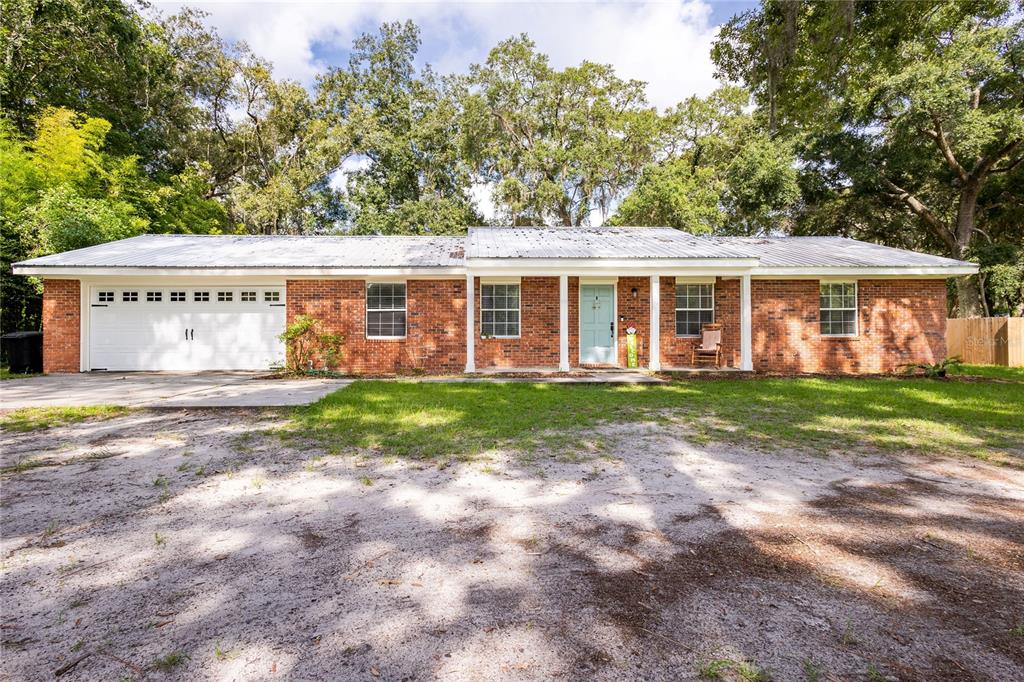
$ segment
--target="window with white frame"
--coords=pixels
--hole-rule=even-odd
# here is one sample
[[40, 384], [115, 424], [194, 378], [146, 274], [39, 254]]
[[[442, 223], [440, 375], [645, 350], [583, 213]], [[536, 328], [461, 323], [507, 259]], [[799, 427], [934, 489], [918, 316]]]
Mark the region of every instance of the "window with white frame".
[[162, 291], [146, 291], [146, 302], [162, 302]]
[[249, 290], [243, 290], [240, 295], [242, 302], [256, 302], [256, 292]]
[[114, 301], [114, 291], [98, 291], [98, 302], [103, 303], [110, 303]]
[[675, 319], [677, 336], [700, 336], [702, 325], [714, 322], [714, 283], [680, 283], [676, 285], [675, 298]]
[[857, 334], [857, 287], [856, 282], [820, 282], [820, 334], [828, 336], [853, 336]]
[[232, 302], [233, 298], [233, 292], [229, 291], [217, 291], [217, 302]]
[[481, 283], [481, 336], [486, 337], [518, 337], [520, 333], [520, 285], [516, 283]]
[[170, 291], [170, 302], [186, 302], [186, 291]]
[[209, 302], [210, 298], [210, 291], [193, 291], [193, 302]]
[[269, 290], [264, 292], [264, 302], [269, 303], [278, 303], [280, 300], [280, 291]]
[[138, 291], [122, 291], [122, 302], [138, 302]]
[[406, 283], [368, 283], [366, 297], [367, 337], [390, 338], [397, 338], [406, 336]]

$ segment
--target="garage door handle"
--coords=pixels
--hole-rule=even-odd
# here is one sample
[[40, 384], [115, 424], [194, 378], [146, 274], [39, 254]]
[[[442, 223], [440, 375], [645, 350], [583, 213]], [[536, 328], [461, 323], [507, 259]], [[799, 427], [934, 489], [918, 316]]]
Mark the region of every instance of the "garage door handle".
[[189, 331], [187, 328], [184, 330], [185, 340], [187, 340], [189, 339]]
[[191, 331], [191, 340], [194, 340], [194, 327]]

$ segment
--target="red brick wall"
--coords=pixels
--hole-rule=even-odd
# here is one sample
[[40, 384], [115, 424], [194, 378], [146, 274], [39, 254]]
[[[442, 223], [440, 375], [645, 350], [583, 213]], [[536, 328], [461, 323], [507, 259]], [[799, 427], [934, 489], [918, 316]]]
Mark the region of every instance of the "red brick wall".
[[891, 372], [910, 362], [937, 362], [945, 356], [946, 284], [944, 280], [859, 280], [858, 285], [858, 334], [855, 338], [821, 336], [819, 329], [819, 282], [815, 280], [756, 280], [752, 281], [753, 349], [754, 368], [759, 371], [868, 373]]
[[[617, 286], [618, 308], [617, 334], [618, 338], [617, 351], [619, 366], [627, 367], [626, 329], [631, 326], [637, 328], [638, 362], [640, 368], [649, 366], [650, 302], [650, 277], [619, 277]], [[638, 293], [634, 299], [632, 291], [635, 287]]]
[[559, 277], [522, 277], [520, 283], [520, 337], [514, 339], [502, 338], [480, 339], [480, 278], [475, 278], [475, 362], [477, 368], [519, 368], [536, 367], [557, 368], [559, 361]]
[[80, 371], [80, 325], [81, 317], [80, 282], [76, 280], [65, 280], [45, 279], [44, 283], [42, 311], [43, 345], [43, 364], [45, 373], [63, 373]]
[[[740, 363], [740, 282], [739, 278], [729, 279], [717, 278], [714, 287], [715, 322], [723, 325], [722, 334], [722, 366], [738, 367]], [[666, 368], [677, 367], [691, 366], [693, 349], [701, 342], [699, 337], [676, 337], [675, 312], [675, 299], [676, 277], [661, 277], [660, 282], [661, 291], [660, 298], [661, 311], [660, 332], [662, 366]]]
[[441, 372], [463, 372], [465, 365], [465, 280], [411, 280], [407, 283], [407, 336], [403, 339], [366, 339], [365, 311], [366, 285], [365, 280], [288, 280], [287, 285], [287, 319], [290, 324], [298, 314], [310, 315], [323, 321], [328, 330], [345, 335], [341, 358], [335, 369], [356, 374], [388, 374], [420, 371]]
[[[860, 280], [858, 289], [859, 333], [855, 338], [823, 338], [818, 331], [818, 280], [752, 281], [753, 351], [755, 370], [781, 372], [889, 372], [908, 362], [935, 362], [945, 356], [945, 284], [943, 280]], [[404, 340], [369, 340], [365, 338], [365, 282], [361, 280], [294, 280], [288, 282], [288, 320], [305, 313], [323, 319], [329, 328], [347, 336], [338, 370], [372, 374], [416, 371], [461, 372], [465, 363], [465, 280], [411, 280], [407, 281], [408, 335]], [[476, 282], [476, 367], [558, 367], [559, 294], [557, 277], [524, 277], [521, 281], [521, 336], [517, 339], [479, 339], [479, 278]], [[625, 328], [638, 327], [641, 367], [649, 363], [649, 277], [620, 277], [617, 292], [620, 365], [625, 365]], [[675, 336], [674, 277], [660, 279], [662, 364], [666, 367], [688, 367], [696, 338]], [[715, 320], [723, 325], [723, 365], [739, 366], [739, 279], [718, 279], [715, 285]], [[579, 278], [569, 277], [569, 360], [572, 367], [579, 365]], [[56, 282], [75, 285], [73, 362], [69, 371], [77, 370], [77, 282]]]

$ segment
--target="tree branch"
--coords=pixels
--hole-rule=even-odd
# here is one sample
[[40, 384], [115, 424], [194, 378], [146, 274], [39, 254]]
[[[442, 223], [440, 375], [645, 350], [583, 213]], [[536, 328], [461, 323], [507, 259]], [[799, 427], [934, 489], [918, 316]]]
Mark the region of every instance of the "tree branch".
[[945, 134], [942, 127], [941, 122], [937, 115], [931, 114], [934, 130], [924, 130], [925, 134], [935, 140], [947, 163], [957, 174], [961, 182], [968, 182], [968, 174], [965, 168], [958, 162]]
[[1024, 156], [1021, 156], [1010, 162], [1005, 166], [997, 168], [992, 168], [989, 174], [997, 174], [1009, 172], [1024, 161]]
[[1012, 154], [1024, 141], [1020, 138], [1009, 142], [995, 152], [980, 159], [970, 173], [971, 179], [978, 181], [982, 180], [989, 172], [996, 162], [1005, 156]]
[[958, 247], [956, 238], [951, 229], [922, 202], [912, 194], [894, 183], [883, 175], [880, 175], [882, 182], [889, 188], [896, 198], [909, 208], [912, 212], [919, 216], [950, 249], [955, 252]]

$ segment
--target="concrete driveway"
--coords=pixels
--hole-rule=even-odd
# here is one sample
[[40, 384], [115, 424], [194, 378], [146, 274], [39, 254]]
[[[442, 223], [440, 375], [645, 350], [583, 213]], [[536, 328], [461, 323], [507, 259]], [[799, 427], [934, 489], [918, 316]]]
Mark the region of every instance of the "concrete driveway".
[[139, 407], [243, 407], [288, 406], [309, 404], [352, 382], [345, 379], [264, 379], [265, 373], [245, 372], [202, 372], [198, 373], [142, 372], [108, 373], [94, 373], [39, 376], [0, 382], [0, 409], [12, 409], [28, 407], [77, 406], [105, 404]]

